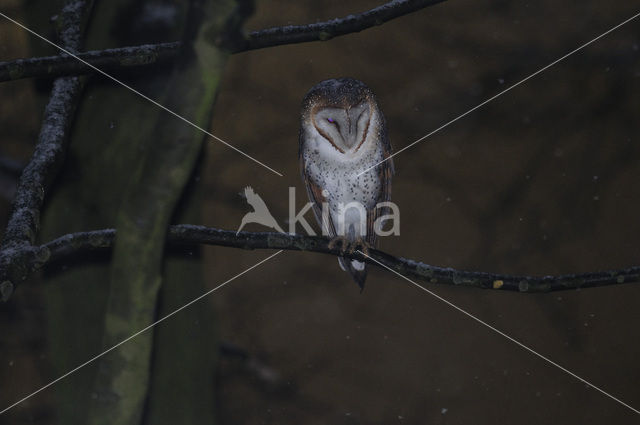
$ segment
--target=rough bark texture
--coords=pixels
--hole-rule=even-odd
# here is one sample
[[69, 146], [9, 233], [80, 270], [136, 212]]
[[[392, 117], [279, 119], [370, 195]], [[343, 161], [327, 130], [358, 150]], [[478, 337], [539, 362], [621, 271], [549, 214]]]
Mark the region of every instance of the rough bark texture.
[[446, 0], [393, 0], [373, 9], [360, 13], [326, 21], [302, 25], [293, 25], [276, 27], [252, 32], [243, 40], [237, 41], [229, 46], [234, 52], [238, 52], [282, 45], [316, 41], [326, 41], [336, 37], [364, 30], [384, 23], [391, 20], [439, 3]]
[[[243, 22], [253, 11], [251, 2], [241, 2], [232, 19], [228, 20], [223, 32], [213, 40], [216, 44], [234, 53], [276, 46], [315, 41], [326, 41], [335, 37], [361, 31], [436, 4], [446, 0], [395, 0], [361, 13], [331, 20], [303, 25], [289, 25], [254, 31], [245, 36], [241, 29]], [[118, 72], [174, 60], [178, 56], [181, 46], [180, 42], [172, 42], [92, 51], [77, 55], [82, 61], [64, 54], [55, 56], [37, 57], [0, 62], [0, 81], [5, 81], [36, 77], [49, 77], [88, 74], [97, 72], [82, 60], [104, 72]]]
[[[40, 214], [45, 195], [56, 176], [64, 160], [72, 124], [84, 85], [84, 79], [77, 77], [63, 77], [55, 80], [42, 119], [42, 125], [34, 153], [19, 179], [13, 204], [13, 210], [0, 248], [0, 296], [4, 299], [8, 298], [17, 284], [24, 279], [24, 266], [20, 250], [29, 250], [34, 243], [40, 227]], [[92, 7], [92, 1], [67, 1], [58, 19], [59, 41], [69, 51], [76, 51], [82, 47], [81, 41], [88, 15]], [[31, 250], [37, 259], [44, 259], [42, 252]]]
[[[202, 134], [126, 89], [110, 83], [90, 85], [79, 111], [66, 165], [44, 217], [42, 239], [47, 240], [65, 232], [108, 226], [125, 229], [116, 244], [111, 267], [99, 262], [74, 264], [67, 269], [68, 261], [48, 271], [44, 297], [47, 301], [48, 330], [53, 368], [52, 378], [60, 375], [100, 352], [123, 335], [128, 336], [192, 294], [205, 292], [197, 260], [163, 256], [165, 231], [201, 150]], [[177, 323], [156, 329], [131, 341], [103, 358], [57, 384], [55, 388], [58, 422], [68, 424], [104, 423], [117, 424], [212, 423], [214, 419], [213, 372], [216, 360], [217, 344], [210, 306], [204, 303], [177, 318]], [[172, 70], [125, 78], [127, 83], [204, 128], [208, 126], [217, 84], [227, 55], [204, 39], [205, 30], [216, 33], [233, 12], [234, 1], [209, 0], [199, 14], [205, 24], [191, 50], [185, 52]], [[161, 31], [135, 31], [139, 26], [123, 17], [134, 17], [147, 2], [119, 0], [98, 3], [87, 41], [88, 48], [118, 45], [131, 45], [180, 39], [183, 35], [189, 1], [175, 2], [175, 21], [170, 28], [163, 27]], [[175, 217], [197, 221], [198, 197], [189, 199], [188, 214]], [[181, 412], [191, 412], [179, 421], [175, 415]], [[176, 393], [174, 388], [184, 388], [184, 392]]]
[[[496, 273], [470, 271], [434, 266], [415, 260], [399, 257], [371, 248], [366, 256], [356, 251], [344, 253], [342, 247], [331, 245], [328, 238], [265, 232], [239, 232], [192, 225], [177, 225], [169, 227], [168, 242], [173, 246], [203, 244], [249, 249], [277, 249], [314, 252], [344, 256], [397, 272], [405, 276], [428, 283], [532, 293], [559, 291], [640, 282], [640, 266], [605, 271], [543, 276], [511, 275]], [[87, 252], [112, 248], [116, 232], [113, 228], [103, 230], [66, 235], [39, 248], [47, 252], [48, 258], [53, 261], [63, 261]]]
[[171, 43], [150, 44], [85, 52], [77, 55], [82, 61], [66, 54], [62, 55], [20, 59], [0, 63], [0, 81], [7, 81], [35, 77], [42, 78], [86, 74], [96, 72], [82, 60], [106, 72], [116, 71], [121, 72], [134, 68], [138, 68], [150, 65], [163, 63], [176, 58], [180, 47], [180, 42], [169, 42]]
[[[157, 109], [149, 130], [139, 141], [145, 148], [135, 165], [132, 179], [127, 188], [116, 221], [116, 227], [121, 230], [115, 241], [110, 280], [110, 290], [105, 319], [103, 349], [109, 348], [153, 322], [155, 318], [163, 272], [164, 243], [169, 222], [185, 186], [192, 173], [204, 138], [202, 133]], [[210, 122], [213, 104], [222, 68], [227, 55], [211, 43], [211, 37], [220, 32], [233, 9], [232, 2], [210, 0], [190, 3], [189, 16], [185, 29], [187, 39], [182, 56], [170, 75], [166, 78], [159, 103], [205, 128]], [[169, 338], [162, 338], [166, 345], [158, 346], [153, 333], [149, 332], [122, 346], [100, 360], [89, 413], [88, 424], [133, 425], [141, 422], [150, 387], [151, 358], [154, 350], [161, 362], [177, 344]], [[180, 369], [172, 368], [156, 378], [157, 391], [173, 394], [175, 390], [162, 379], [165, 373], [180, 381]], [[197, 399], [212, 392], [206, 390], [206, 385], [212, 386], [211, 377], [200, 371], [205, 387], [196, 390]], [[204, 416], [189, 418], [195, 423], [212, 422], [211, 408], [208, 415], [206, 411], [197, 411]], [[197, 350], [200, 340], [185, 341], [187, 351]], [[192, 400], [186, 406], [170, 405], [176, 413], [191, 409]], [[175, 296], [164, 305], [172, 306], [179, 297]], [[171, 294], [174, 284], [164, 289]], [[158, 416], [154, 423], [168, 419]], [[194, 29], [199, 29], [193, 37], [189, 32]], [[178, 422], [185, 423], [186, 417]], [[189, 292], [182, 291], [183, 297]]]

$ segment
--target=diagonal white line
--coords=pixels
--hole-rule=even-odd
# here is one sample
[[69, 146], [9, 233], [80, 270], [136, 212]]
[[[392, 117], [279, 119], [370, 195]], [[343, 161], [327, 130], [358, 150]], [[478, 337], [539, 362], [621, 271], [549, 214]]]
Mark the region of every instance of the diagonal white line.
[[361, 172], [356, 176], [359, 176], [365, 173], [397, 155], [434, 134], [438, 132], [478, 109], [506, 93], [553, 66], [605, 36], [638, 17], [640, 13], [635, 14], [635, 15], [587, 42], [556, 60], [502, 91], [479, 104], [462, 114], [451, 120], [434, 130], [406, 146], [381, 161]]
[[205, 134], [237, 152], [274, 173], [282, 177], [284, 175], [279, 172], [266, 165], [253, 157], [211, 133], [194, 123], [133, 88], [109, 74], [103, 71], [67, 50], [32, 30], [23, 25], [17, 21], [0, 12], [1, 16], [32, 34], [37, 37], [79, 61], [106, 77], [129, 90], [148, 101], [176, 117]]
[[472, 319], [493, 331], [547, 362], [608, 397], [631, 410], [637, 414], [640, 414], [640, 410], [636, 409], [600, 388], [584, 379], [562, 366], [503, 332], [449, 301], [401, 274], [361, 251], [357, 249], [357, 252], [366, 257], [410, 283]]
[[237, 278], [243, 275], [283, 252], [283, 250], [280, 250], [229, 279], [177, 309], [125, 339], [90, 359], [73, 369], [45, 385], [36, 391], [26, 396], [0, 411], [0, 416], [7, 411], [53, 385], [110, 352], [165, 320], [221, 288]]

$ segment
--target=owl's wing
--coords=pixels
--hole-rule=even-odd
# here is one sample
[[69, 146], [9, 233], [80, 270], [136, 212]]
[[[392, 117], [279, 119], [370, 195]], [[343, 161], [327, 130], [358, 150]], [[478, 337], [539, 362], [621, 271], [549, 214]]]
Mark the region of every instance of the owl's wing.
[[[314, 215], [317, 222], [323, 232], [322, 213], [322, 203], [326, 201], [326, 199], [322, 194], [323, 188], [310, 179], [307, 173], [302, 152], [299, 156], [300, 167], [303, 180], [304, 181], [308, 196], [312, 203]], [[328, 222], [328, 232], [330, 237], [335, 237], [337, 233], [330, 214], [329, 213]]]
[[382, 141], [383, 157], [387, 160], [381, 164], [380, 163], [379, 175], [381, 179], [382, 183], [381, 197], [379, 202], [384, 201], [390, 201], [391, 197], [392, 177], [395, 172], [393, 160], [391, 157], [392, 153], [392, 150], [390, 142], [386, 134], [385, 134]]
[[377, 169], [379, 181], [381, 182], [380, 189], [376, 198], [376, 205], [367, 211], [367, 231], [366, 240], [371, 246], [375, 246], [377, 234], [375, 233], [374, 224], [378, 217], [386, 213], [386, 209], [376, 208], [377, 203], [388, 201], [391, 199], [392, 179], [394, 172], [394, 168], [393, 159], [389, 157], [392, 155], [390, 141], [385, 133], [382, 138], [383, 159], [388, 159], [378, 165]]

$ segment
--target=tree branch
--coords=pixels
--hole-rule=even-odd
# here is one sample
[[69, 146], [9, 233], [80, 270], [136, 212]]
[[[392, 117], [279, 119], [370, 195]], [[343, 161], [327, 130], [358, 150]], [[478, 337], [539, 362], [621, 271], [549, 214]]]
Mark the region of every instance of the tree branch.
[[[114, 71], [123, 71], [155, 64], [167, 63], [177, 57], [181, 43], [176, 41], [171, 43], [151, 44], [86, 52], [77, 54], [79, 58], [105, 72]], [[0, 82], [34, 77], [41, 78], [88, 74], [95, 72], [91, 67], [71, 56], [62, 53], [62, 55], [14, 60], [15, 61], [0, 62]]]
[[[0, 251], [0, 270], [9, 269], [13, 274], [8, 276], [0, 272], [0, 295], [4, 298], [13, 291], [15, 283], [15, 272], [20, 270], [20, 264], [15, 268], [10, 264], [25, 252], [37, 252], [32, 249], [39, 227], [40, 212], [46, 191], [52, 182], [63, 161], [71, 126], [83, 87], [83, 80], [78, 77], [63, 77], [55, 80], [48, 103], [44, 111], [43, 122], [34, 154], [22, 173], [18, 183], [11, 216], [8, 223]], [[67, 1], [58, 19], [59, 38], [66, 49], [76, 52], [80, 47], [83, 30], [93, 0], [84, 1]]]
[[[446, 0], [395, 0], [365, 12], [323, 22], [304, 25], [275, 27], [251, 32], [246, 36], [240, 33], [238, 28], [228, 30], [237, 33], [228, 35], [218, 41], [220, 45], [234, 53], [282, 45], [316, 41], [325, 41], [335, 37], [361, 31], [441, 2]], [[151, 44], [85, 52], [76, 56], [105, 72], [114, 71], [122, 71], [172, 61], [179, 55], [181, 45], [180, 41], [171, 43]], [[73, 57], [61, 53], [61, 55], [0, 62], [0, 82], [29, 78], [41, 78], [88, 74], [93, 73], [94, 69]]]
[[[640, 281], [640, 266], [608, 271], [538, 277], [521, 275], [512, 275], [458, 270], [433, 266], [409, 259], [394, 256], [379, 250], [371, 249], [368, 254], [370, 258], [356, 252], [344, 256], [378, 266], [382, 265], [405, 276], [428, 283], [513, 291], [528, 293], [548, 292], [613, 285], [625, 283], [635, 283]], [[201, 226], [184, 224], [170, 226], [167, 238], [168, 245], [202, 244], [247, 249], [277, 249], [316, 252], [338, 256], [343, 254], [339, 248], [330, 246], [328, 238], [315, 236], [291, 235], [283, 233], [261, 232], [236, 232]], [[95, 251], [106, 251], [112, 248], [116, 233], [115, 228], [68, 234], [38, 247], [30, 247], [22, 251], [18, 262], [20, 273], [19, 280], [24, 280], [31, 273], [49, 263], [72, 259], [80, 254]], [[7, 270], [0, 269], [0, 276], [5, 274]]]
[[233, 53], [275, 46], [315, 41], [325, 41], [335, 37], [361, 31], [374, 26], [380, 25], [391, 20], [439, 3], [446, 0], [393, 0], [373, 9], [360, 13], [317, 23], [276, 27], [251, 32], [244, 42], [232, 49]]
[[[40, 210], [45, 192], [62, 161], [69, 130], [82, 85], [78, 77], [68, 77], [55, 80], [36, 150], [20, 179], [13, 211], [0, 252], [0, 297], [5, 301], [9, 298], [16, 284], [47, 263], [72, 257], [82, 252], [111, 249], [116, 233], [114, 229], [69, 234], [38, 247], [32, 245], [37, 232]], [[329, 239], [278, 233], [242, 233], [191, 225], [179, 225], [169, 227], [168, 244], [205, 244], [250, 249], [279, 249], [307, 251], [344, 256], [388, 268], [399, 273], [425, 282], [524, 292], [544, 292], [638, 282], [640, 278], [640, 266], [611, 271], [538, 277], [463, 271], [432, 266], [371, 249], [368, 258], [359, 253], [343, 254], [338, 248], [329, 246]], [[307, 25], [279, 27], [252, 32], [236, 52], [280, 45], [328, 39], [368, 28], [445, 0], [396, 0], [363, 13], [329, 21]], [[119, 69], [167, 61], [175, 57], [181, 47], [178, 42], [82, 53], [81, 57], [96, 66], [108, 69]], [[11, 79], [40, 76], [66, 75], [86, 72], [91, 69], [70, 56], [63, 55], [0, 63], [0, 81], [7, 76]], [[68, 48], [78, 51], [80, 22], [83, 15], [77, 5], [86, 6], [84, 2], [71, 2], [76, 9], [67, 8], [61, 20], [62, 24], [61, 39]]]

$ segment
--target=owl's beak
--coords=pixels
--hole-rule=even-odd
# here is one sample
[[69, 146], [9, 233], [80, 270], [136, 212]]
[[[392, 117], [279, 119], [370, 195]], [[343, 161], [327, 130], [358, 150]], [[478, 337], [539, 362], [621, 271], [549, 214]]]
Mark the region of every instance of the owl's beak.
[[357, 135], [356, 126], [355, 124], [351, 124], [348, 129], [344, 129], [341, 135], [342, 135], [345, 144], [348, 149], [352, 149], [357, 143]]
[[[342, 136], [344, 141], [347, 148], [351, 149], [358, 145], [360, 141], [359, 138], [360, 133], [358, 130], [358, 122], [364, 108], [368, 108], [368, 105], [364, 105], [357, 107], [351, 108], [346, 111], [348, 124], [347, 128], [341, 129]], [[366, 125], [368, 128], [368, 123]]]

